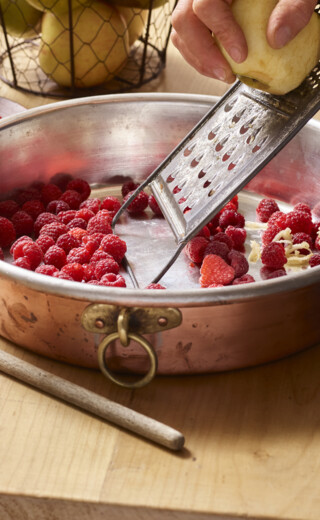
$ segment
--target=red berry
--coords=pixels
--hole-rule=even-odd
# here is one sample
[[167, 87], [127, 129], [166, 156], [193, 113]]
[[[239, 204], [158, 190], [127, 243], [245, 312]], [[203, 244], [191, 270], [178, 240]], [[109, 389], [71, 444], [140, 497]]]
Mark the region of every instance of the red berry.
[[16, 233], [15, 228], [12, 222], [6, 218], [4, 217], [0, 217], [0, 247], [5, 248], [9, 246], [15, 241], [16, 237]]
[[130, 192], [135, 191], [136, 188], [138, 188], [139, 184], [135, 183], [132, 181], [126, 181], [122, 186], [121, 190], [122, 196], [123, 197], [124, 197]]
[[102, 250], [109, 254], [120, 264], [127, 250], [126, 242], [116, 235], [110, 234], [107, 235], [101, 240], [100, 247]]
[[14, 213], [19, 210], [19, 206], [17, 202], [13, 200], [3, 200], [5, 201], [0, 201], [0, 216], [10, 219]]
[[92, 198], [84, 201], [80, 204], [80, 208], [78, 209], [83, 209], [85, 208], [90, 210], [95, 214], [99, 211], [101, 204], [101, 203], [100, 199], [96, 198]]
[[262, 234], [262, 245], [265, 246], [271, 243], [275, 237], [281, 230], [281, 229], [278, 225], [274, 224], [270, 225], [269, 224], [267, 228]]
[[4, 253], [2, 248], [0, 246], [0, 260], [2, 260], [3, 262], [4, 258]]
[[82, 241], [82, 243], [86, 248], [92, 254], [98, 249], [103, 238], [110, 235], [105, 235], [101, 233], [93, 233], [95, 234], [87, 235], [83, 236]]
[[210, 236], [211, 234], [209, 229], [208, 226], [204, 226], [199, 232], [196, 236], [200, 236], [204, 237], [208, 239], [210, 239]]
[[59, 271], [56, 266], [50, 265], [46, 265], [42, 264], [35, 269], [35, 272], [39, 274], [43, 274], [49, 276], [53, 276], [54, 274], [55, 273]]
[[300, 232], [305, 232], [303, 233], [311, 234], [313, 227], [312, 219], [310, 214], [306, 212], [302, 211], [292, 211], [286, 214], [286, 226], [290, 228], [293, 234]]
[[77, 247], [70, 250], [67, 256], [67, 263], [78, 263], [80, 264], [89, 263], [90, 259], [90, 255], [91, 256], [89, 252], [84, 246], [79, 246], [81, 247]]
[[89, 234], [98, 233], [102, 233], [106, 235], [112, 233], [112, 227], [111, 229], [110, 218], [97, 215], [91, 219], [88, 223], [87, 228], [87, 233]]
[[85, 229], [87, 228], [87, 221], [81, 218], [77, 217], [73, 219], [67, 224], [68, 229], [78, 228]]
[[286, 227], [286, 214], [281, 211], [275, 211], [271, 216], [268, 221], [268, 227], [271, 225], [275, 224], [276, 225], [279, 227], [279, 230], [285, 229]]
[[39, 237], [43, 234], [48, 235], [46, 236], [51, 236], [55, 242], [58, 238], [59, 236], [68, 232], [68, 227], [65, 225], [59, 222], [52, 222], [54, 223], [46, 224], [41, 228]]
[[236, 211], [232, 209], [228, 209], [230, 210], [223, 210], [219, 218], [219, 226], [223, 230], [224, 230], [229, 226], [240, 227], [244, 227], [245, 221], [244, 216]]
[[227, 263], [228, 254], [230, 250], [228, 245], [225, 242], [212, 240], [207, 245], [204, 252], [204, 256], [208, 256], [206, 255], [211, 254], [217, 255], [224, 259]]
[[50, 179], [50, 183], [57, 185], [62, 191], [65, 191], [67, 184], [73, 179], [72, 175], [62, 172], [61, 173], [57, 173]]
[[107, 196], [101, 203], [101, 207], [100, 205], [101, 210], [104, 209], [109, 211], [113, 214], [115, 215], [117, 213], [121, 206], [121, 203], [118, 198], [111, 196]]
[[225, 234], [230, 237], [233, 242], [233, 248], [239, 250], [243, 250], [247, 234], [245, 229], [243, 228], [231, 226], [226, 227]]
[[320, 266], [320, 253], [314, 253], [311, 257], [309, 261], [310, 268], [311, 267]]
[[45, 212], [39, 215], [34, 223], [34, 231], [36, 238], [39, 234], [41, 229], [44, 225], [49, 224], [54, 222], [58, 222], [58, 220], [57, 216], [53, 214], [48, 212]]
[[159, 206], [157, 201], [153, 195], [149, 195], [148, 200], [148, 204], [153, 213], [157, 216], [162, 217], [163, 215], [161, 210]]
[[36, 239], [36, 243], [40, 248], [43, 254], [52, 246], [55, 245], [55, 241], [51, 236], [43, 234], [42, 234]]
[[240, 252], [236, 250], [231, 250], [228, 255], [228, 261], [234, 270], [235, 276], [235, 277], [239, 278], [247, 273], [249, 269], [249, 265], [247, 260], [245, 256]]
[[66, 190], [76, 191], [77, 192], [81, 195], [81, 201], [83, 201], [89, 198], [91, 191], [90, 184], [89, 186], [88, 182], [83, 179], [77, 178], [79, 179], [76, 179], [70, 180], [66, 187]]
[[271, 279], [280, 277], [285, 276], [287, 275], [286, 271], [284, 268], [274, 269], [271, 268], [266, 266], [263, 266], [260, 270], [260, 275], [263, 280], [269, 280]]
[[19, 191], [15, 199], [17, 203], [21, 206], [26, 202], [28, 201], [35, 200], [40, 200], [41, 198], [41, 194], [39, 190], [35, 188], [30, 187]]
[[26, 235], [30, 235], [33, 233], [34, 227], [34, 222], [31, 216], [24, 211], [20, 210], [19, 210], [11, 217], [11, 221], [15, 229], [17, 237], [18, 236]]
[[201, 274], [200, 279], [200, 283], [201, 287], [208, 287], [213, 284], [217, 284], [226, 285], [230, 284], [233, 280], [235, 276], [234, 269], [229, 265], [220, 257], [216, 255], [210, 254], [205, 257], [201, 266], [200, 272]]
[[118, 274], [119, 272], [119, 266], [117, 262], [111, 257], [103, 260], [98, 261], [95, 265], [95, 277], [99, 280], [107, 273], [111, 273]]
[[66, 225], [74, 219], [77, 215], [77, 210], [65, 210], [67, 211], [62, 211], [58, 213], [57, 219], [61, 222]]
[[32, 200], [24, 203], [21, 209], [30, 215], [34, 221], [35, 221], [38, 216], [45, 211], [45, 208], [43, 204], [40, 200]]
[[250, 283], [255, 282], [255, 279], [250, 274], [246, 274], [242, 276], [234, 279], [232, 283], [232, 285], [238, 285]]
[[[23, 254], [21, 255], [29, 259], [30, 265], [31, 270], [35, 270], [40, 264], [42, 260], [43, 256], [43, 254], [39, 246], [34, 242], [29, 241], [25, 243], [22, 248]], [[17, 252], [15, 248], [14, 253]]]
[[300, 202], [296, 204], [293, 209], [295, 211], [303, 211], [309, 213], [311, 216], [311, 209], [309, 205], [305, 203], [301, 202]]
[[[148, 206], [148, 195], [143, 191], [142, 191], [138, 193], [138, 194], [129, 205], [127, 208], [128, 213], [131, 214], [138, 214], [143, 212]], [[124, 197], [123, 202], [124, 203], [129, 199], [133, 192], [130, 192]]]
[[[115, 287], [126, 287], [126, 283], [124, 278], [121, 275], [112, 273], [107, 273], [102, 276], [102, 277], [100, 281], [100, 284], [104, 286]], [[93, 282], [88, 282], [91, 283]]]
[[287, 260], [285, 253], [284, 246], [277, 242], [272, 242], [267, 245], [262, 249], [261, 258], [262, 263], [266, 266], [272, 269], [280, 269], [286, 264]]
[[316, 250], [320, 250], [320, 236], [318, 233], [315, 239], [314, 246]]
[[219, 219], [222, 212], [223, 211], [219, 211], [207, 224], [207, 226], [209, 229], [211, 234], [214, 235], [216, 232], [216, 230], [219, 225]]
[[69, 234], [75, 238], [77, 241], [78, 239], [79, 244], [81, 244], [83, 237], [87, 235], [87, 230], [85, 230], [81, 228], [73, 228], [67, 232]]
[[62, 200], [68, 204], [70, 208], [75, 210], [78, 209], [82, 201], [82, 197], [81, 197], [80, 193], [74, 190], [67, 190], [60, 196], [59, 200]]
[[278, 211], [280, 211], [277, 203], [274, 199], [270, 198], [263, 198], [259, 203], [256, 209], [256, 213], [259, 221], [264, 223], [268, 222], [268, 221], [272, 214]]
[[[292, 242], [295, 246], [295, 244], [300, 244], [304, 242], [306, 242], [309, 244], [310, 248], [311, 251], [313, 247], [313, 241], [311, 236], [305, 233], [301, 232], [297, 233], [292, 236]], [[305, 255], [310, 254], [310, 251], [307, 249], [299, 249], [300, 253]]]
[[101, 260], [112, 258], [113, 260], [113, 257], [108, 253], [104, 251], [99, 248], [99, 249], [95, 251], [91, 257], [90, 262], [90, 263], [94, 264]]
[[83, 281], [86, 282], [88, 282], [92, 280], [95, 280], [95, 264], [82, 264], [84, 273], [83, 277]]
[[76, 262], [72, 263], [69, 263], [63, 266], [61, 270], [62, 273], [66, 273], [67, 274], [75, 281], [80, 282], [83, 280], [84, 276], [84, 271], [83, 266], [79, 263], [74, 263]]
[[53, 274], [54, 279], [55, 278], [57, 278], [69, 281], [74, 281], [72, 277], [67, 273], [65, 273], [61, 271], [58, 271]]
[[31, 267], [29, 259], [26, 257], [22, 257], [24, 256], [17, 258], [18, 259], [13, 262], [13, 265], [29, 270], [31, 270]]
[[212, 238], [213, 241], [218, 241], [223, 242], [227, 245], [230, 250], [234, 247], [233, 239], [224, 232], [217, 232]]
[[65, 212], [69, 210], [70, 210], [70, 208], [68, 204], [64, 201], [60, 200], [54, 200], [50, 202], [49, 203], [46, 208], [46, 211], [54, 214], [57, 215], [61, 212]]
[[77, 211], [75, 218], [80, 218], [86, 221], [87, 222], [93, 217], [95, 216], [95, 213], [91, 210], [88, 208], [82, 208]]
[[59, 200], [62, 194], [62, 191], [57, 185], [53, 184], [47, 184], [42, 188], [41, 193], [41, 199], [44, 205], [46, 206], [52, 201], [54, 201]]
[[23, 256], [23, 246], [27, 243], [33, 243], [33, 240], [28, 236], [24, 235], [13, 242], [10, 249], [10, 253], [13, 257], [15, 259], [19, 257]]
[[64, 233], [66, 234], [62, 234], [57, 238], [56, 243], [56, 245], [64, 250], [67, 255], [72, 249], [80, 247], [80, 241], [68, 233]]
[[209, 243], [207, 239], [204, 237], [195, 236], [197, 237], [192, 238], [186, 245], [184, 249], [184, 251], [188, 258], [193, 262], [197, 263], [201, 263], [204, 257], [205, 251]]
[[165, 287], [159, 283], [150, 283], [147, 287], [146, 285], [146, 289], [149, 289], [162, 290], [167, 288]]
[[43, 260], [45, 264], [48, 264], [53, 265], [59, 269], [60, 269], [67, 263], [67, 259], [65, 251], [61, 248], [55, 245], [49, 248], [44, 255]]

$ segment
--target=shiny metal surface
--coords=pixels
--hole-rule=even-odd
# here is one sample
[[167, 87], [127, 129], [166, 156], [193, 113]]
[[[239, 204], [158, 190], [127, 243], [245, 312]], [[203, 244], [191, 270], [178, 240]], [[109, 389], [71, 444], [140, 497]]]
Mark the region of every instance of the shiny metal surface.
[[[204, 290], [189, 283], [186, 288], [181, 280], [166, 291], [152, 291], [141, 289], [109, 289], [59, 280], [29, 272], [4, 262], [0, 262], [1, 305], [0, 310], [0, 331], [3, 336], [24, 347], [47, 356], [83, 366], [98, 367], [97, 350], [104, 335], [86, 332], [81, 325], [81, 315], [91, 303], [106, 303], [122, 307], [149, 306], [178, 307], [182, 314], [182, 325], [172, 330], [145, 335], [157, 353], [159, 374], [201, 373], [250, 366], [279, 358], [319, 342], [318, 296], [320, 289], [319, 268], [266, 282]], [[31, 183], [34, 179], [48, 181], [52, 175], [62, 171], [85, 178], [95, 185], [117, 185], [130, 177], [141, 182], [198, 121], [216, 101], [214, 97], [179, 95], [138, 94], [100, 97], [61, 102], [27, 111], [0, 121], [0, 193]], [[273, 196], [289, 205], [302, 200], [315, 205], [320, 199], [320, 174], [319, 124], [312, 120], [247, 187], [248, 197]], [[108, 366], [112, 369], [123, 369], [138, 372], [148, 370], [146, 357], [137, 345], [129, 345], [124, 353], [120, 344], [116, 343], [108, 348]]]

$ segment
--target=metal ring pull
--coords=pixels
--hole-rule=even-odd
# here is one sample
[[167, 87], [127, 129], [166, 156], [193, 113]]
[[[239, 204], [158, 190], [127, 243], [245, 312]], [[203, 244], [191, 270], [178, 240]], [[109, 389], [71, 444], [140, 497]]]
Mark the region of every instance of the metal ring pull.
[[128, 333], [127, 336], [129, 339], [128, 345], [131, 340], [135, 341], [140, 344], [147, 353], [150, 361], [150, 368], [146, 375], [140, 379], [134, 382], [127, 382], [115, 376], [113, 372], [110, 371], [106, 363], [105, 356], [107, 349], [111, 343], [117, 339], [121, 340], [119, 332], [116, 332], [109, 335], [102, 340], [98, 348], [98, 358], [99, 366], [103, 374], [109, 379], [115, 383], [123, 387], [132, 389], [136, 388], [140, 388], [148, 384], [155, 376], [157, 369], [157, 356], [151, 344], [143, 337], [137, 334], [132, 333]]
[[123, 308], [118, 315], [117, 326], [119, 337], [121, 344], [125, 347], [129, 345], [130, 341], [129, 336], [128, 338], [129, 318], [129, 309], [125, 308]]

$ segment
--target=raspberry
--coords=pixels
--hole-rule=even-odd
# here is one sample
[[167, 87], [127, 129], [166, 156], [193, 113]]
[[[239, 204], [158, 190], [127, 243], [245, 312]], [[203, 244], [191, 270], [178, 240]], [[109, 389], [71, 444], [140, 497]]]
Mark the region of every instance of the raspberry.
[[[40, 264], [42, 260], [43, 256], [43, 254], [39, 246], [34, 242], [30, 241], [31, 242], [27, 242], [22, 246], [22, 250], [23, 254], [19, 256], [21, 256], [26, 257], [29, 261], [31, 270], [35, 270]], [[16, 258], [16, 256], [15, 256], [17, 248], [15, 248], [14, 253], [14, 258]]]
[[[67, 211], [63, 211], [59, 212], [58, 216], [58, 220], [64, 224], [66, 225], [74, 219], [77, 215], [77, 211], [75, 210], [65, 210]], [[62, 202], [64, 201], [59, 201]]]
[[207, 226], [209, 229], [211, 234], [214, 235], [216, 232], [216, 230], [219, 225], [219, 219], [222, 212], [223, 211], [219, 211], [207, 224]]
[[111, 257], [103, 260], [98, 261], [95, 265], [95, 275], [98, 280], [100, 280], [105, 274], [110, 273], [118, 274], [119, 272], [119, 266], [117, 262]]
[[277, 225], [279, 228], [279, 230], [285, 229], [286, 227], [286, 214], [281, 211], [275, 211], [271, 216], [268, 221], [268, 227], [271, 225]]
[[235, 195], [231, 200], [230, 202], [237, 208], [235, 209], [238, 209], [239, 203], [238, 199], [238, 195]]
[[310, 268], [311, 267], [320, 266], [320, 253], [314, 253], [311, 257], [309, 261]]
[[55, 272], [56, 272], [60, 271], [55, 266], [51, 265], [46, 265], [42, 264], [35, 269], [35, 272], [39, 274], [43, 274], [49, 276], [53, 276]]
[[81, 196], [81, 201], [83, 201], [89, 198], [91, 191], [90, 184], [89, 186], [88, 182], [83, 179], [77, 178], [79, 179], [74, 179], [69, 181], [66, 187], [66, 190], [74, 191], [78, 192]]
[[209, 243], [207, 239], [203, 237], [194, 237], [187, 243], [184, 249], [184, 251], [188, 258], [193, 262], [197, 263], [201, 263], [204, 257], [205, 251]]
[[52, 201], [54, 201], [59, 200], [62, 194], [62, 191], [57, 185], [53, 184], [47, 184], [42, 188], [41, 193], [41, 199], [44, 205], [46, 206]]
[[196, 236], [201, 236], [205, 238], [209, 239], [211, 234], [209, 229], [208, 226], [204, 226], [199, 232]]
[[14, 226], [11, 221], [4, 217], [0, 217], [0, 247], [5, 248], [9, 246], [15, 241], [16, 237], [16, 232]]
[[230, 201], [223, 207], [223, 211], [231, 209], [235, 211], [237, 210], [237, 208], [235, 204], [234, 204]]
[[144, 288], [149, 289], [162, 290], [167, 288], [162, 285], [158, 283], [150, 283], [149, 285]]
[[113, 258], [111, 255], [100, 249], [98, 249], [98, 250], [94, 252], [90, 260], [90, 263], [94, 264], [101, 260], [112, 258], [113, 260]]
[[224, 230], [230, 225], [236, 227], [244, 227], [245, 221], [244, 216], [236, 211], [232, 209], [228, 209], [230, 210], [223, 210], [219, 218], [219, 227], [221, 227], [223, 231]]
[[290, 228], [293, 234], [300, 232], [305, 232], [303, 233], [311, 234], [313, 226], [311, 215], [306, 212], [300, 211], [292, 211], [286, 214], [286, 227]]
[[261, 258], [262, 263], [266, 266], [272, 269], [279, 269], [283, 267], [287, 261], [284, 248], [282, 244], [276, 242], [272, 242], [267, 245], [262, 249]]
[[83, 270], [84, 271], [83, 280], [84, 282], [88, 282], [96, 279], [95, 276], [95, 264], [88, 264], [84, 263], [86, 264], [82, 264]]
[[[295, 244], [301, 244], [302, 242], [306, 242], [309, 244], [310, 248], [311, 251], [313, 247], [313, 241], [311, 236], [305, 233], [301, 232], [298, 233], [294, 234], [292, 237], [292, 243]], [[300, 253], [305, 255], [310, 254], [310, 251], [307, 249], [299, 249]]]
[[82, 243], [86, 248], [92, 254], [98, 249], [102, 240], [105, 236], [109, 236], [110, 235], [105, 235], [101, 233], [96, 233], [89, 235], [85, 235], [82, 239]]
[[0, 201], [0, 216], [10, 219], [14, 213], [19, 210], [19, 206], [17, 202], [13, 200], [7, 200], [3, 201]]
[[50, 224], [46, 224], [41, 228], [40, 232], [40, 236], [43, 234], [47, 235], [52, 237], [55, 243], [59, 236], [68, 232], [68, 227], [65, 225], [59, 222], [55, 222]]
[[70, 210], [70, 208], [68, 204], [64, 201], [60, 200], [54, 200], [50, 202], [49, 203], [46, 208], [46, 211], [54, 214], [57, 215], [61, 212], [65, 212], [69, 210]]
[[320, 235], [318, 234], [315, 239], [314, 246], [316, 250], [320, 250]]
[[153, 195], [150, 195], [148, 198], [148, 204], [153, 213], [157, 216], [163, 216], [162, 212], [159, 206], [157, 201]]
[[45, 234], [41, 234], [36, 240], [36, 243], [40, 248], [43, 254], [52, 246], [55, 245], [55, 240], [50, 236]]
[[79, 192], [74, 190], [66, 190], [61, 196], [59, 200], [62, 200], [68, 204], [71, 209], [78, 209], [82, 201], [82, 198]]
[[260, 270], [260, 275], [263, 280], [267, 280], [284, 276], [288, 275], [287, 274], [285, 268], [273, 269], [266, 266], [263, 266]]
[[57, 238], [56, 243], [57, 246], [62, 248], [65, 252], [67, 254], [73, 249], [79, 247], [80, 247], [80, 241], [68, 233], [64, 233], [66, 234], [62, 234]]
[[76, 248], [71, 249], [67, 256], [67, 263], [78, 263], [80, 264], [89, 263], [90, 259], [90, 253], [85, 247], [81, 246]]
[[234, 249], [242, 251], [244, 249], [244, 245], [246, 238], [247, 234], [245, 229], [244, 228], [236, 227], [230, 225], [226, 228], [225, 233], [228, 236], [232, 239]]
[[0, 260], [2, 260], [3, 262], [4, 258], [4, 253], [2, 248], [0, 246]]
[[45, 208], [43, 204], [40, 200], [32, 200], [24, 203], [21, 209], [31, 216], [34, 221], [35, 221], [38, 216], [45, 211]]
[[79, 209], [88, 209], [92, 211], [95, 215], [99, 210], [101, 205], [101, 203], [100, 199], [96, 198], [92, 198], [84, 201], [81, 203]]
[[311, 239], [312, 237], [313, 241], [315, 241], [318, 235], [320, 228], [320, 222], [316, 222], [318, 223], [313, 223], [313, 226], [311, 234]]
[[68, 234], [69, 234], [79, 241], [79, 244], [81, 244], [83, 237], [87, 235], [87, 231], [80, 228], [74, 228], [70, 230], [69, 229]]
[[35, 200], [40, 200], [41, 198], [41, 194], [39, 190], [35, 188], [30, 187], [19, 191], [15, 199], [17, 203], [21, 206], [26, 202], [28, 201]]
[[124, 198], [128, 193], [136, 190], [139, 186], [139, 184], [135, 183], [132, 181], [128, 181], [123, 184], [121, 189], [122, 197]]
[[232, 285], [238, 285], [255, 282], [255, 280], [250, 274], [246, 274], [242, 276], [234, 279], [234, 280], [232, 283]]
[[295, 211], [300, 211], [308, 213], [311, 215], [311, 209], [309, 205], [305, 203], [300, 202], [296, 204], [293, 209]]
[[[141, 191], [133, 200], [129, 205], [127, 208], [128, 213], [133, 215], [141, 213], [147, 208], [148, 204], [148, 195], [143, 191]], [[129, 199], [133, 192], [131, 191], [124, 197], [123, 202], [124, 203]]]
[[105, 209], [113, 213], [114, 216], [118, 211], [120, 209], [121, 205], [120, 200], [115, 197], [111, 196], [107, 196], [101, 203], [101, 209]]
[[36, 237], [39, 236], [40, 231], [43, 226], [54, 222], [58, 222], [58, 220], [57, 216], [52, 214], [53, 213], [45, 212], [39, 215], [34, 223], [34, 232]]
[[235, 275], [234, 269], [229, 265], [220, 257], [216, 255], [210, 254], [204, 258], [200, 271], [201, 275], [199, 280], [201, 287], [208, 287], [213, 284], [217, 284], [226, 285], [230, 284], [233, 280]]
[[10, 249], [10, 253], [13, 257], [15, 259], [21, 256], [23, 256], [23, 246], [27, 243], [33, 243], [33, 240], [28, 236], [24, 235], [13, 242]]
[[84, 270], [82, 265], [78, 263], [68, 263], [62, 267], [61, 272], [64, 273], [68, 274], [74, 281], [80, 282], [83, 280], [84, 276]]
[[96, 285], [100, 286], [104, 285], [98, 280], [94, 279], [90, 280], [87, 283], [91, 285]]
[[208, 256], [206, 255], [211, 254], [217, 255], [224, 259], [227, 263], [228, 254], [230, 250], [227, 244], [223, 242], [219, 241], [214, 241], [214, 240], [210, 242], [209, 242], [206, 247], [204, 252], [204, 256]]
[[87, 222], [93, 217], [95, 216], [95, 213], [89, 209], [87, 208], [82, 208], [78, 210], [76, 215], [75, 218], [80, 218], [86, 221]]
[[29, 270], [31, 270], [31, 267], [29, 259], [27, 257], [21, 256], [23, 257], [16, 258], [18, 259], [13, 262], [13, 265]]
[[278, 225], [274, 224], [270, 225], [269, 224], [267, 228], [262, 234], [262, 245], [265, 246], [271, 243], [275, 237], [281, 230], [281, 229]]
[[49, 264], [54, 266], [60, 269], [66, 264], [67, 260], [66, 254], [64, 250], [58, 246], [54, 245], [49, 248], [44, 255], [43, 260], [45, 264]]
[[72, 219], [67, 225], [67, 226], [69, 230], [75, 228], [80, 228], [85, 230], [87, 227], [87, 221], [81, 218], [75, 217], [77, 218]]
[[67, 273], [65, 273], [61, 271], [58, 271], [53, 274], [53, 277], [69, 281], [74, 281], [72, 277]]
[[33, 233], [34, 227], [34, 222], [31, 216], [24, 211], [20, 210], [19, 210], [12, 216], [11, 221], [15, 229], [17, 237], [18, 236], [26, 235], [30, 235]]
[[88, 234], [98, 233], [102, 233], [106, 235], [112, 233], [112, 229], [108, 217], [98, 216], [97, 215], [94, 217], [88, 222], [87, 229]]
[[268, 222], [268, 221], [272, 214], [278, 211], [280, 211], [279, 207], [277, 203], [274, 199], [268, 198], [263, 198], [259, 203], [256, 209], [256, 214], [259, 221], [264, 223]]
[[116, 262], [120, 264], [127, 250], [126, 242], [116, 235], [110, 234], [104, 237], [101, 241], [100, 246], [101, 249], [112, 256], [116, 261]]
[[228, 255], [228, 261], [233, 269], [234, 269], [235, 277], [239, 278], [246, 274], [247, 273], [249, 269], [249, 265], [247, 260], [245, 256], [240, 252], [236, 250], [231, 250]]
[[61, 191], [65, 191], [68, 183], [74, 178], [69, 174], [61, 172], [56, 174], [50, 179], [50, 183], [53, 184], [57, 185], [61, 190]]
[[121, 275], [112, 273], [105, 273], [107, 274], [103, 275], [100, 281], [100, 284], [104, 286], [117, 287], [126, 287], [126, 283], [124, 278]]
[[232, 238], [229, 236], [224, 232], [217, 232], [212, 238], [213, 241], [215, 241], [223, 242], [227, 245], [230, 250], [233, 249], [233, 245], [234, 246]]

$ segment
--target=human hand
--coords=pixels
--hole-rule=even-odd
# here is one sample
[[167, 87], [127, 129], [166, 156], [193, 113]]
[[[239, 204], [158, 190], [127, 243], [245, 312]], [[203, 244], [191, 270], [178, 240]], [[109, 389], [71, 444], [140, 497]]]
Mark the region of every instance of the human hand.
[[[236, 79], [229, 65], [221, 53], [212, 36], [214, 34], [235, 62], [240, 63], [246, 59], [248, 51], [247, 44], [243, 32], [233, 17], [231, 9], [232, 0], [179, 0], [177, 5], [172, 15], [172, 29], [171, 40], [188, 63], [200, 73], [206, 76], [218, 79], [227, 83], [231, 83]], [[293, 38], [308, 23], [318, 0], [279, 0], [270, 17], [268, 23], [266, 35], [270, 46], [274, 48], [281, 48]]]

